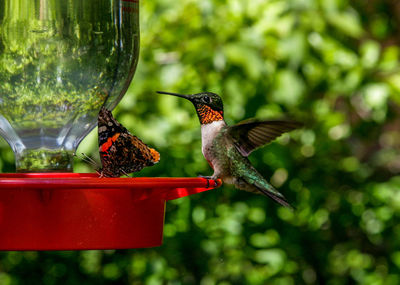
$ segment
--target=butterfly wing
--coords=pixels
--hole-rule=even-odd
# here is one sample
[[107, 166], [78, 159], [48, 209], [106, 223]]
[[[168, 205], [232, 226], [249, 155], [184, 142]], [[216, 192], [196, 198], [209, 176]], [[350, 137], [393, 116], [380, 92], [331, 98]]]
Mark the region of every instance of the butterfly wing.
[[112, 144], [118, 137], [122, 133], [128, 133], [127, 129], [120, 124], [112, 115], [111, 111], [102, 106], [102, 108], [99, 113], [98, 118], [98, 143], [100, 147], [100, 152], [106, 152], [110, 148]]
[[144, 167], [153, 165], [159, 161], [160, 157], [159, 153], [155, 149], [150, 148], [137, 137], [129, 133], [128, 130], [117, 121], [113, 117], [110, 111], [103, 107], [99, 114], [98, 124], [99, 138], [99, 151], [102, 164], [101, 175], [107, 177], [117, 177], [139, 171]]

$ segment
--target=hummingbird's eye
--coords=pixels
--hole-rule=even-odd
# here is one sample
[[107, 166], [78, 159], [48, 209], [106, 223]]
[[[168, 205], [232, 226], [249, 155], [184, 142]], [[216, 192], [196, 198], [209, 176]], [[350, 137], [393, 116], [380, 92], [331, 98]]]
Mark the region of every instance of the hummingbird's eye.
[[211, 98], [208, 96], [204, 96], [203, 98], [203, 102], [206, 103], [210, 103], [211, 102]]

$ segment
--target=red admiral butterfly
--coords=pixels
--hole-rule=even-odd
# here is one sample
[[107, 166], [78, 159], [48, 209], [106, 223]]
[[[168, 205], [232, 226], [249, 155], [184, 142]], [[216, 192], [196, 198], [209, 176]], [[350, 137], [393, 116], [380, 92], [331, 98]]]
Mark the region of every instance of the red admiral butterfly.
[[160, 154], [154, 149], [149, 147], [137, 137], [133, 135], [113, 117], [111, 111], [102, 106], [102, 108], [99, 113], [98, 120], [98, 132], [99, 150], [102, 166], [102, 168], [98, 170], [100, 177], [118, 177], [122, 175], [126, 175], [130, 173], [139, 171], [145, 167], [154, 165], [160, 161]]

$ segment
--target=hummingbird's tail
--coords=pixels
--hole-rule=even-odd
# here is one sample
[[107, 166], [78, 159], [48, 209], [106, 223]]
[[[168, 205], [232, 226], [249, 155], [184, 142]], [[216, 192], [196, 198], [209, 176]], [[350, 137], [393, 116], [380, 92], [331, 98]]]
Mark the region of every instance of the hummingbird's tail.
[[236, 186], [240, 189], [251, 192], [261, 194], [268, 197], [272, 199], [283, 206], [293, 209], [293, 208], [282, 194], [266, 181], [265, 178], [254, 169], [253, 168], [253, 171], [243, 176], [237, 181]]
[[282, 194], [279, 192], [272, 186], [268, 184], [268, 187], [264, 187], [264, 185], [260, 185], [257, 183], [255, 183], [254, 186], [263, 194], [271, 198], [278, 203], [282, 205], [291, 209], [293, 209], [293, 208]]

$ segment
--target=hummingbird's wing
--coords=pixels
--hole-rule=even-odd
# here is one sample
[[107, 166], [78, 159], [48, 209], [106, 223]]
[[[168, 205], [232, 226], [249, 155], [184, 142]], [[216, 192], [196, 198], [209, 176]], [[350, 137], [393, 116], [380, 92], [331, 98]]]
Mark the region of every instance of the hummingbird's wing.
[[284, 133], [300, 127], [303, 125], [299, 122], [291, 121], [280, 120], [272, 121], [268, 121], [246, 120], [232, 126], [228, 126], [227, 133], [231, 136], [236, 147], [242, 155], [247, 157], [251, 152], [260, 147], [270, 142], [278, 137]]

